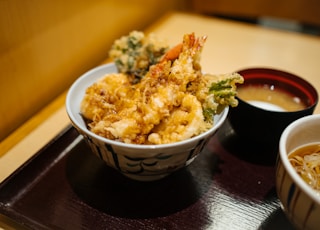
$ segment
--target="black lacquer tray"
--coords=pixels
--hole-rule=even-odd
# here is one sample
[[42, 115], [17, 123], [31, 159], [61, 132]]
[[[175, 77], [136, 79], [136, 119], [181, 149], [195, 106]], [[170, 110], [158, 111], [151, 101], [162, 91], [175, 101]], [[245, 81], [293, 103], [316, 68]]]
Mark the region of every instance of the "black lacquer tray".
[[27, 229], [224, 229], [293, 229], [281, 209], [275, 190], [275, 180], [274, 157], [269, 159], [259, 154], [262, 150], [243, 142], [235, 135], [227, 120], [220, 130], [210, 141], [207, 147], [191, 165], [161, 180], [153, 182], [139, 182], [128, 179], [107, 166], [91, 153], [89, 149], [73, 127], [69, 127], [61, 133], [8, 178], [0, 184], [0, 213], [3, 219]]

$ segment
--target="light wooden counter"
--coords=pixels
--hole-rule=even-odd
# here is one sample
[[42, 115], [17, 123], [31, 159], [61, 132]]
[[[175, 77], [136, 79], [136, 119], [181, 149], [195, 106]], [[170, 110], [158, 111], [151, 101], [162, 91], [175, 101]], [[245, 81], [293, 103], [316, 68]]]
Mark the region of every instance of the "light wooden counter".
[[[250, 67], [270, 67], [292, 72], [310, 81], [319, 91], [320, 87], [319, 75], [320, 45], [320, 38], [291, 32], [278, 31], [245, 24], [200, 16], [178, 13], [174, 13], [168, 15], [149, 28], [147, 32], [154, 32], [160, 37], [167, 38], [168, 42], [173, 45], [180, 42], [184, 33], [194, 32], [198, 35], [207, 35], [208, 38], [203, 51], [202, 60], [202, 64], [204, 72], [219, 73], [231, 72]], [[0, 143], [0, 181], [2, 181], [55, 136], [70, 123], [64, 108], [65, 93], [64, 93], [9, 137]], [[319, 104], [316, 109], [315, 113], [320, 113]]]

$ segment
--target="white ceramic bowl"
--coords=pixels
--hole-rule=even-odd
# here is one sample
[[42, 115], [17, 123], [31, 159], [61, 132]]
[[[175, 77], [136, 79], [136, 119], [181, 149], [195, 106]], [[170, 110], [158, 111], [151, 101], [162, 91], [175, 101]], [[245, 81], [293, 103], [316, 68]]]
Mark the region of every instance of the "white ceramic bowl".
[[281, 136], [279, 146], [279, 153], [276, 168], [276, 187], [278, 196], [281, 202], [282, 208], [292, 223], [300, 229], [319, 229], [320, 225], [320, 195], [317, 195], [315, 191], [306, 183], [303, 180], [296, 172], [289, 161], [287, 155], [300, 146], [313, 143], [320, 143], [320, 114], [315, 115], [310, 115], [299, 119], [290, 124], [284, 131]]
[[73, 125], [84, 138], [96, 155], [103, 160], [110, 166], [119, 171], [126, 176], [136, 180], [149, 181], [160, 179], [181, 168], [191, 163], [202, 150], [208, 141], [216, 132], [226, 119], [229, 108], [225, 108], [223, 112], [219, 115], [214, 116], [214, 126], [208, 131], [190, 139], [175, 143], [158, 145], [140, 145], [123, 143], [107, 139], [97, 135], [87, 129], [84, 121], [80, 114], [80, 105], [85, 93], [86, 89], [98, 79], [109, 73], [114, 73], [118, 71], [114, 64], [107, 64], [93, 69], [89, 71], [76, 80], [71, 87], [68, 92], [66, 100], [66, 107], [67, 113]]

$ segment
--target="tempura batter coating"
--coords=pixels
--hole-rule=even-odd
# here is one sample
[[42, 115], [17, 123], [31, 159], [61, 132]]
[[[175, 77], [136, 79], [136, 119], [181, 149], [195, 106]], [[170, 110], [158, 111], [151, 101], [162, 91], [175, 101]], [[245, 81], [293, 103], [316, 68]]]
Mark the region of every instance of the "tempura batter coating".
[[[125, 74], [113, 74], [105, 76], [99, 81], [87, 89], [87, 91], [81, 106], [81, 112], [85, 118], [92, 121], [89, 125], [90, 130], [97, 134], [110, 139], [121, 141], [126, 143], [143, 144], [159, 144], [176, 142], [190, 138], [199, 134], [209, 129], [213, 124], [213, 116], [205, 118], [204, 111], [212, 98], [210, 95], [210, 88], [214, 85], [217, 78], [213, 76], [209, 76], [210, 80], [201, 73], [200, 58], [201, 53], [206, 37], [202, 37], [196, 38], [194, 34], [188, 34], [183, 37], [183, 42], [175, 55], [176, 48], [163, 57], [161, 62], [151, 66], [146, 74], [137, 84], [133, 84]], [[241, 76], [237, 74], [237, 78], [233, 78], [232, 83], [244, 81]], [[216, 101], [215, 108], [211, 111], [217, 112], [217, 108], [220, 103]], [[223, 107], [227, 106], [231, 103], [223, 103]], [[202, 90], [204, 86], [207, 90]], [[231, 105], [235, 105], [234, 101]]]
[[129, 78], [133, 83], [137, 83], [148, 71], [150, 66], [160, 62], [161, 58], [165, 54], [169, 47], [164, 40], [158, 38], [153, 34], [146, 35], [140, 31], [132, 31], [126, 36], [121, 37], [115, 41], [109, 53], [110, 58], [113, 59], [118, 68], [119, 72], [127, 74]]

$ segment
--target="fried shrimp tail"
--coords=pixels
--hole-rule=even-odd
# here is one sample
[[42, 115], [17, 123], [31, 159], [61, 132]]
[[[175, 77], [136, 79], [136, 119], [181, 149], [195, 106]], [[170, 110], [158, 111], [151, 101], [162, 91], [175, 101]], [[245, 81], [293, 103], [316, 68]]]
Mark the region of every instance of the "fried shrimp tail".
[[181, 43], [172, 48], [164, 54], [163, 59], [162, 57], [161, 62], [172, 60], [174, 60], [178, 58], [182, 50], [183, 46], [183, 44]]

